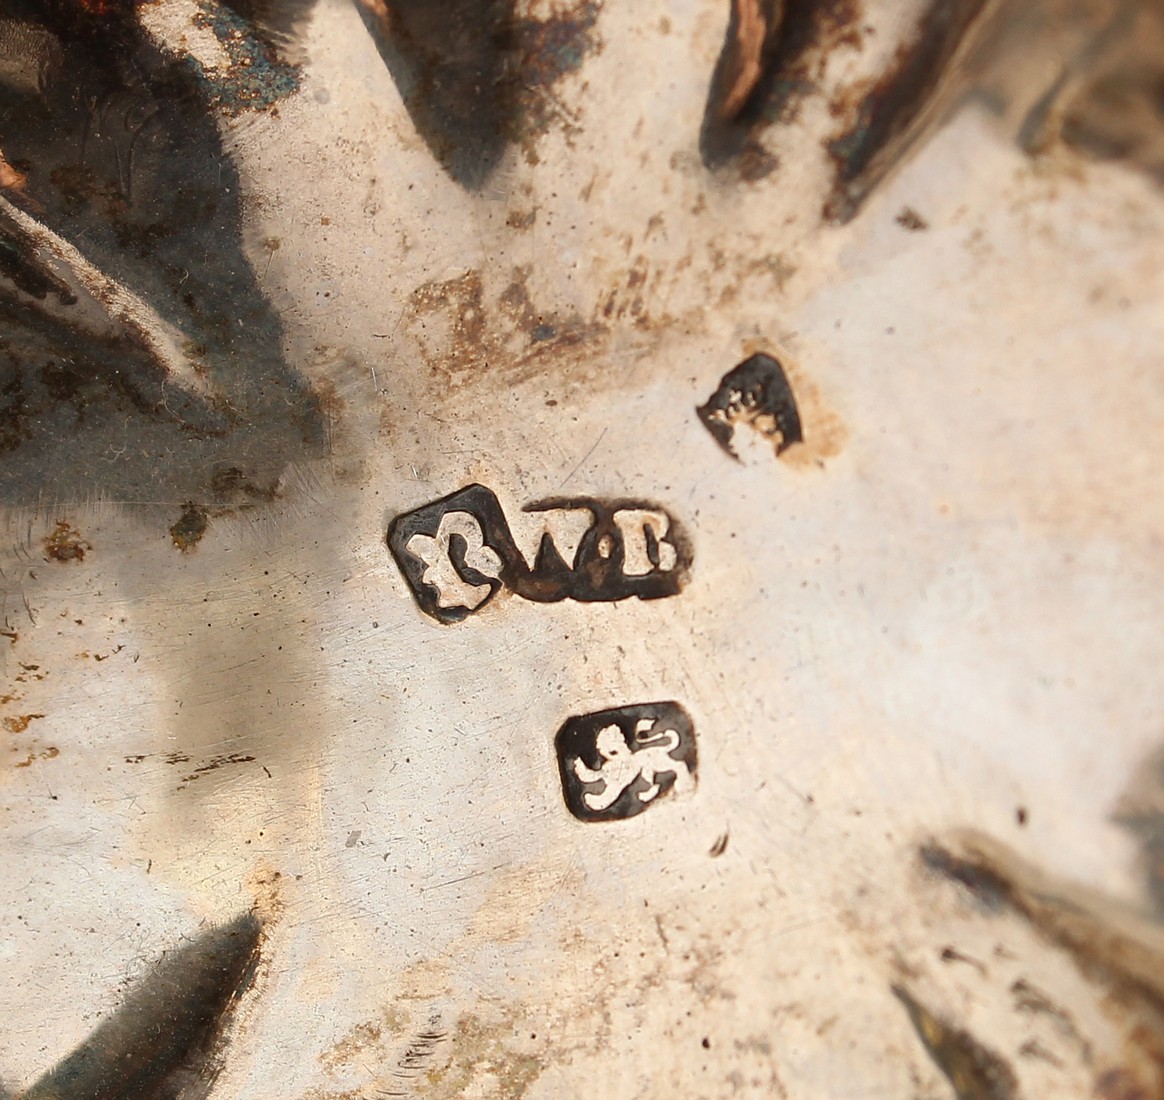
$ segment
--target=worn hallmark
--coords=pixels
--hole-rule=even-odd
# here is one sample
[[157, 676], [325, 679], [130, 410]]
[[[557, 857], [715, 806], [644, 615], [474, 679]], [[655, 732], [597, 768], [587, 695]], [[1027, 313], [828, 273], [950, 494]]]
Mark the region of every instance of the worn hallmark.
[[684, 585], [692, 559], [690, 545], [678, 522], [662, 508], [637, 500], [602, 501], [590, 498], [555, 498], [528, 505], [522, 510], [534, 523], [535, 541], [522, 553], [493, 491], [476, 483], [397, 518], [389, 526], [387, 543], [422, 611], [441, 622], [457, 622], [482, 609], [503, 587], [534, 602], [554, 602], [566, 599], [587, 602], [661, 598], [677, 594]]
[[763, 352], [751, 356], [723, 377], [718, 387], [705, 404], [696, 408], [697, 415], [719, 445], [733, 458], [740, 459], [732, 442], [738, 425], [748, 425], [763, 438], [771, 440], [777, 455], [804, 439], [802, 424], [795, 396], [783, 366], [777, 359]]

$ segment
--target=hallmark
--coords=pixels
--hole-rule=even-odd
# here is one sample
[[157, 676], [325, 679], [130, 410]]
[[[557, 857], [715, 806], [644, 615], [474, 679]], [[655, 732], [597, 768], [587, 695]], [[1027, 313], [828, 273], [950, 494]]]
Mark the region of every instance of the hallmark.
[[558, 732], [555, 741], [564, 798], [569, 811], [581, 821], [623, 820], [641, 813], [668, 796], [683, 797], [693, 792], [696, 784], [697, 758], [694, 725], [685, 710], [676, 702], [669, 701], [624, 706], [570, 718]]
[[387, 543], [421, 610], [442, 623], [458, 622], [482, 609], [504, 588], [527, 600], [546, 603], [570, 599], [581, 602], [610, 602], [629, 598], [656, 599], [676, 595], [685, 584], [692, 559], [690, 545], [679, 523], [662, 508], [637, 500], [604, 501], [591, 498], [554, 498], [527, 505], [522, 514], [525, 549], [520, 549], [494, 492], [477, 483], [396, 518], [389, 526]]

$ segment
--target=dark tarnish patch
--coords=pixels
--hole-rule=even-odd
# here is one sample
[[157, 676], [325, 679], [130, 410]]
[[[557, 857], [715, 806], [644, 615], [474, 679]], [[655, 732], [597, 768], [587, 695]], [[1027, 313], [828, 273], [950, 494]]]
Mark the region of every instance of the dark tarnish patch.
[[480, 188], [489, 177], [511, 143], [520, 143], [528, 160], [536, 162], [536, 139], [556, 125], [570, 132], [577, 126], [556, 96], [554, 85], [580, 67], [586, 55], [598, 46], [595, 30], [601, 3], [589, 0], [558, 9], [546, 20], [518, 18], [513, 0], [448, 0], [440, 5], [427, 0], [356, 0], [421, 138], [451, 177], [470, 189]]
[[30, 752], [24, 760], [15, 764], [14, 767], [19, 768], [28, 768], [35, 762], [39, 760], [49, 760], [57, 758], [60, 753], [58, 748], [54, 747], [50, 747], [39, 752]]
[[[764, 159], [759, 137], [769, 125], [794, 123], [801, 100], [817, 91], [827, 58], [837, 48], [861, 48], [863, 15], [859, 0], [785, 0], [782, 6], [772, 0], [759, 0], [771, 17], [760, 52], [760, 71], [743, 102], [730, 115], [725, 109], [725, 82], [735, 63], [728, 53], [737, 17], [734, 8], [723, 53], [719, 60], [711, 82], [700, 135], [701, 156], [707, 168], [716, 169], [743, 157], [742, 166], [747, 169], [746, 180], [762, 177], [755, 170], [755, 161]], [[783, 7], [782, 17], [777, 18], [777, 8]]]
[[194, 548], [208, 529], [209, 523], [208, 513], [204, 508], [188, 501], [183, 507], [181, 516], [169, 529], [173, 543], [180, 551], [185, 552]]
[[732, 0], [730, 17], [723, 48], [713, 74], [707, 106], [708, 115], [721, 123], [735, 119], [750, 99], [779, 40], [778, 34], [784, 13], [784, 0]]
[[1147, 887], [1157, 918], [1164, 921], [1164, 750], [1157, 750], [1137, 769], [1131, 787], [1121, 799], [1112, 818], [1135, 836], [1140, 846], [1140, 860]]
[[504, 154], [516, 107], [514, 85], [506, 69], [506, 59], [514, 48], [515, 21], [513, 0], [448, 0], [440, 5], [427, 0], [357, 0], [357, 5], [420, 136], [450, 176], [469, 189], [482, 186]]
[[1159, 1100], [1158, 1094], [1148, 1091], [1128, 1070], [1121, 1068], [1108, 1069], [1099, 1075], [1095, 1083], [1093, 1093], [1095, 1100]]
[[181, 784], [178, 789], [183, 789], [185, 785], [198, 779], [203, 775], [217, 770], [223, 767], [234, 766], [254, 762], [256, 758], [252, 755], [235, 752], [216, 756], [195, 768], [191, 773], [182, 777]]
[[920, 847], [920, 856], [925, 866], [930, 870], [963, 886], [988, 910], [999, 911], [1011, 900], [1011, 888], [1009, 883], [997, 873], [982, 864], [960, 857], [933, 842]]
[[571, 137], [580, 129], [554, 91], [554, 86], [564, 77], [580, 69], [586, 56], [601, 45], [595, 30], [602, 4], [596, 0], [583, 0], [570, 7], [557, 11], [545, 20], [524, 19], [518, 22], [516, 37], [517, 56], [516, 67], [520, 77], [517, 87], [517, 128], [509, 137], [521, 144], [527, 163], [537, 164], [536, 140], [557, 124]]
[[739, 456], [731, 444], [737, 424], [746, 424], [773, 442], [777, 456], [793, 445], [803, 442], [803, 430], [795, 397], [781, 363], [775, 357], [757, 352], [723, 377], [719, 386], [706, 403], [696, 409], [700, 420], [725, 452], [739, 461]]
[[303, 32], [317, 0], [222, 0], [222, 4], [249, 24], [249, 29], [266, 45], [277, 51], [279, 59], [287, 63], [300, 62], [305, 54], [302, 45]]
[[260, 35], [253, 22], [227, 7], [209, 0], [198, 0], [198, 11], [193, 18], [194, 26], [211, 30], [226, 52], [229, 64], [224, 68], [208, 68], [192, 56], [189, 63], [207, 90], [211, 103], [227, 116], [236, 116], [247, 110], [271, 110], [282, 100], [298, 91], [300, 84], [300, 69], [280, 57], [273, 43]]
[[204, 1097], [221, 1069], [225, 1026], [238, 999], [250, 984], [259, 958], [261, 923], [249, 913], [224, 926], [210, 930], [164, 957], [128, 996], [122, 1006], [75, 1051], [29, 1089], [20, 1100], [171, 1100], [175, 1097]]
[[933, 0], [923, 17], [913, 41], [900, 47], [890, 68], [854, 106], [842, 102], [833, 109], [850, 117], [843, 131], [825, 142], [837, 172], [833, 189], [823, 209], [824, 218], [835, 223], [847, 223], [882, 179], [897, 165], [930, 125], [940, 121], [946, 103], [945, 92], [957, 83], [961, 65], [990, 14], [997, 6], [996, 0]]
[[[961, 855], [932, 842], [921, 849], [922, 861], [932, 870], [964, 886], [995, 913], [1010, 909], [1054, 944], [1066, 951], [1084, 976], [1105, 989], [1105, 1011], [1119, 1022], [1126, 1035], [1123, 1067], [1116, 1067], [1103, 1093], [1096, 1084], [1096, 1096], [1138, 1097], [1139, 1091], [1118, 1091], [1128, 1081], [1146, 1097], [1164, 1096], [1164, 940], [1159, 927], [1101, 896], [1052, 879], [987, 837], [967, 833], [960, 838]], [[1031, 992], [1029, 985], [1011, 993]]]
[[63, 562], [72, 561], [83, 561], [86, 552], [93, 549], [92, 545], [81, 536], [67, 521], [62, 520], [57, 522], [52, 532], [42, 540], [47, 559]]
[[958, 1100], [1018, 1100], [1018, 1080], [1012, 1069], [1002, 1058], [975, 1039], [966, 1031], [956, 1027], [931, 1013], [900, 985], [893, 985], [892, 991], [905, 1007], [917, 1034], [935, 1064], [948, 1079]]
[[[1158, 53], [1154, 61], [1141, 60], [1104, 75], [1071, 107], [1064, 122], [1062, 135], [1068, 144], [1095, 158], [1120, 160], [1138, 167], [1164, 185], [1164, 58]], [[1164, 31], [1158, 37], [1164, 54]]]
[[1107, 8], [1105, 23], [1095, 27], [1072, 57], [1066, 58], [1055, 78], [1028, 112], [1019, 132], [1020, 145], [1030, 154], [1046, 152], [1059, 138], [1082, 154], [1102, 159], [1115, 159], [1144, 170], [1160, 183], [1164, 183], [1164, 5], [1149, 3], [1124, 3]]
[[920, 214], [911, 207], [905, 206], [895, 219], [896, 223], [909, 231], [918, 232], [923, 231], [929, 228], [928, 223]]
[[[2, 156], [23, 182], [0, 195], [0, 448], [5, 463], [0, 498], [6, 505], [101, 495], [116, 499], [194, 499], [206, 493], [206, 480], [217, 467], [236, 466], [262, 482], [276, 480], [291, 457], [323, 453], [326, 440], [310, 392], [282, 358], [282, 324], [261, 291], [243, 248], [239, 175], [224, 148], [207, 87], [188, 60], [157, 44], [140, 26], [134, 3], [21, 5], [20, 33], [0, 35], [0, 115], [4, 120]], [[4, 44], [24, 41], [31, 34], [54, 61], [22, 76]]]

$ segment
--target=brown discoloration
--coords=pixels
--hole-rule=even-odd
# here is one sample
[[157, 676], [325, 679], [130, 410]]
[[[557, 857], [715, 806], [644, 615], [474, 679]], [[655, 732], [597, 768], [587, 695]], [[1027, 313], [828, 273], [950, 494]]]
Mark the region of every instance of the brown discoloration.
[[578, 130], [578, 120], [558, 95], [557, 84], [580, 69], [587, 55], [602, 47], [596, 30], [602, 3], [590, 0], [558, 5], [544, 18], [518, 14], [511, 0], [453, 0], [437, 6], [426, 0], [357, 0], [361, 13], [397, 83], [419, 133], [442, 165], [459, 183], [478, 189], [493, 171], [509, 144], [519, 144], [528, 163], [538, 163], [537, 140], [554, 128], [564, 132], [569, 141]]
[[83, 561], [86, 552], [92, 550], [92, 545], [81, 536], [67, 521], [62, 520], [57, 522], [53, 531], [42, 540], [47, 560], [62, 562], [73, 561]]
[[939, 957], [943, 962], [948, 963], [958, 962], [973, 966], [979, 973], [986, 974], [986, 968], [980, 961], [964, 953], [951, 946], [947, 945], [940, 950]]
[[470, 270], [455, 278], [422, 284], [410, 296], [408, 305], [415, 334], [427, 361], [435, 368], [440, 364], [450, 375], [483, 367], [486, 353], [483, 339], [485, 328], [482, 279], [478, 271]]
[[1018, 1100], [1018, 1083], [1015, 1073], [1003, 1059], [967, 1032], [929, 1011], [901, 985], [893, 985], [892, 991], [905, 1007], [917, 1034], [936, 1065], [948, 1079], [958, 1100]]
[[573, 358], [604, 331], [602, 327], [575, 317], [567, 317], [539, 310], [530, 297], [527, 285], [530, 269], [521, 267], [512, 270], [510, 282], [491, 302], [480, 272], [471, 269], [457, 278], [426, 283], [415, 289], [409, 299], [405, 323], [415, 338], [428, 365], [455, 387], [479, 377], [486, 371], [506, 373], [516, 381], [535, 375], [546, 364], [562, 357]]
[[778, 169], [780, 164], [779, 158], [770, 152], [757, 140], [749, 140], [743, 147], [738, 158], [737, 165], [741, 181], [748, 183], [758, 182], [766, 178]]
[[284, 878], [281, 872], [272, 868], [263, 861], [247, 875], [246, 886], [253, 899], [252, 913], [265, 924], [270, 924], [283, 914], [286, 908], [284, 897]]
[[[210, 479], [209, 488], [221, 506], [209, 512], [212, 517], [217, 517], [260, 503], [269, 503], [279, 498], [278, 481], [266, 483], [256, 482], [251, 476], [236, 466], [227, 466], [216, 471]], [[322, 400], [322, 395], [315, 395]]]
[[939, 121], [950, 102], [950, 94], [958, 88], [966, 60], [1000, 0], [932, 0], [912, 41], [900, 47], [889, 69], [868, 89], [861, 85], [848, 90], [831, 105], [832, 112], [845, 120], [840, 131], [824, 143], [836, 167], [836, 181], [822, 212], [827, 221], [842, 223], [850, 220], [873, 189], [905, 156], [930, 125]]
[[457, 1100], [466, 1095], [470, 1086], [486, 1071], [495, 1080], [496, 1095], [521, 1100], [546, 1069], [546, 1062], [542, 1056], [514, 1049], [511, 1043], [517, 1033], [526, 1030], [526, 1022], [520, 1022], [515, 1012], [496, 1020], [487, 1020], [475, 1014], [466, 1014], [459, 1019], [451, 1035], [451, 1056], [445, 1065], [432, 1067], [426, 1075], [425, 1095], [433, 1100]]
[[1164, 933], [1098, 896], [1056, 881], [985, 836], [967, 833], [957, 838], [957, 849], [933, 843], [923, 846], [922, 859], [928, 867], [961, 884], [993, 911], [1010, 908], [1069, 951], [1085, 967], [1096, 967], [1108, 977], [1132, 983], [1142, 996], [1157, 1002], [1164, 1011]]
[[780, 452], [778, 457], [782, 463], [794, 469], [820, 469], [841, 453], [849, 437], [849, 430], [841, 418], [826, 401], [819, 387], [797, 360], [762, 340], [744, 341], [742, 352], [746, 356], [763, 353], [780, 358], [792, 389], [796, 397], [803, 437], [801, 442]]
[[343, 1068], [367, 1056], [371, 1049], [380, 1048], [384, 1037], [384, 1025], [379, 1021], [359, 1023], [328, 1049], [319, 1055], [319, 1062], [328, 1070]]
[[598, 0], [583, 0], [557, 10], [546, 19], [521, 19], [516, 24], [516, 70], [520, 76], [515, 90], [518, 109], [515, 131], [509, 136], [520, 143], [526, 160], [531, 164], [537, 164], [536, 140], [556, 126], [563, 131], [569, 142], [579, 130], [577, 116], [572, 114], [555, 92], [555, 87], [563, 78], [579, 69], [588, 54], [601, 50], [601, 41], [596, 32], [596, 25], [602, 5]]
[[23, 192], [27, 183], [27, 175], [12, 167], [0, 151], [0, 189], [15, 191], [19, 193]]
[[513, 210], [508, 213], [506, 219], [506, 225], [510, 228], [522, 231], [532, 228], [536, 222], [537, 208], [533, 207], [526, 210]]
[[[200, 778], [201, 776], [224, 767], [255, 762], [255, 756], [234, 752], [227, 754], [221, 754], [196, 767], [190, 774], [183, 776], [181, 785], [179, 789], [187, 784]], [[173, 763], [182, 761], [171, 760], [167, 762]]]
[[1022, 121], [1018, 138], [1024, 150], [1036, 156], [1050, 152], [1060, 140], [1083, 154], [1103, 159], [1118, 159], [1138, 167], [1164, 182], [1164, 29], [1164, 7], [1155, 3], [1085, 4], [1084, 9], [1094, 22], [1072, 55], [1062, 58], [1055, 79], [1043, 90]]
[[1042, 1015], [1051, 1019], [1060, 1031], [1071, 1038], [1090, 1057], [1088, 1045], [1080, 1034], [1072, 1016], [1065, 1008], [1058, 1004], [1045, 992], [1026, 979], [1018, 979], [1011, 985], [1010, 990], [1016, 1011], [1022, 1013]]
[[923, 231], [929, 228], [927, 221], [911, 207], [906, 206], [896, 217], [895, 221], [904, 228], [911, 231]]
[[[168, 530], [174, 546], [183, 553], [194, 550], [209, 529], [210, 521], [256, 508], [279, 499], [279, 483], [259, 484], [236, 465], [218, 469], [210, 478], [207, 488], [212, 505], [189, 500], [183, 504], [181, 516]], [[325, 379], [311, 387], [316, 413], [330, 424], [333, 417], [338, 417], [342, 404], [334, 393], [334, 387]]]
[[[1164, 931], [1098, 894], [1052, 879], [990, 839], [977, 834], [963, 834], [954, 848], [930, 843], [921, 850], [924, 865], [968, 890], [991, 914], [1016, 913], [1053, 944], [1067, 952], [1083, 976], [1107, 992], [1101, 1008], [1126, 1034], [1119, 1081], [1132, 1080], [1150, 1096], [1164, 1095]], [[1080, 1044], [1087, 1045], [1068, 1015], [1025, 980], [1010, 989], [1019, 1011], [1049, 1014], [1063, 1025], [1065, 1018]]]
[[182, 552], [187, 552], [195, 547], [208, 529], [209, 523], [208, 513], [204, 508], [191, 502], [183, 504], [182, 515], [169, 529], [173, 544]]
[[652, 314], [652, 307], [657, 298], [657, 292], [664, 274], [662, 269], [652, 265], [647, 256], [640, 254], [635, 256], [630, 265], [600, 299], [597, 316], [602, 324], [628, 320], [640, 329], [646, 329], [661, 319]]
[[996, 911], [1009, 901], [1011, 889], [1009, 883], [990, 868], [956, 855], [940, 845], [931, 843], [922, 846], [920, 850], [921, 859], [927, 868], [962, 885], [987, 909]]
[[48, 760], [59, 756], [59, 749], [55, 747], [50, 747], [42, 751], [38, 752], [29, 753], [25, 760], [15, 764], [14, 767], [19, 768], [26, 768], [31, 766], [35, 762], [39, 760]]
[[1115, 1068], [1104, 1071], [1096, 1080], [1093, 1093], [1094, 1100], [1158, 1100], [1158, 1094], [1151, 1091], [1126, 1068]]
[[399, 1090], [408, 1081], [421, 1088], [442, 1068], [436, 1062], [442, 1046], [449, 1038], [438, 1012], [430, 1011], [426, 1020], [422, 1014], [403, 1012], [396, 1008], [386, 1008], [377, 1018], [357, 1024], [319, 1057], [320, 1064], [329, 1073], [342, 1073], [376, 1066], [375, 1077], [356, 1090], [314, 1090], [303, 1100], [344, 1100], [348, 1097], [403, 1095]]
[[762, 75], [765, 57], [775, 43], [784, 11], [783, 0], [733, 0], [725, 44], [712, 83], [709, 108], [721, 122], [735, 118], [751, 96]]
[[10, 733], [17, 734], [26, 731], [32, 721], [45, 718], [45, 714], [41, 713], [32, 713], [19, 716], [8, 716], [3, 719], [3, 726]]
[[821, 0], [817, 2], [784, 2], [782, 16], [774, 19], [776, 5], [769, 0], [758, 0], [772, 16], [760, 54], [760, 73], [734, 115], [728, 118], [722, 111], [722, 83], [729, 60], [722, 54], [711, 84], [699, 142], [704, 163], [712, 169], [733, 162], [749, 149], [760, 148], [759, 138], [768, 126], [795, 123], [803, 98], [818, 92], [828, 58], [836, 49], [860, 49], [863, 43], [864, 16], [859, 0]]

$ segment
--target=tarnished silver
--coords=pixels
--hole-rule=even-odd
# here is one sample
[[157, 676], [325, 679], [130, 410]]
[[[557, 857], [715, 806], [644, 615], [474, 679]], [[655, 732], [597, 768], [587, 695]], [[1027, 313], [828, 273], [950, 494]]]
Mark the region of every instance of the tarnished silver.
[[0, 19], [0, 482], [0, 658], [0, 1089], [28, 1097], [143, 1096], [337, 1100], [342, 1097], [1152, 1097], [1164, 1094], [1163, 792], [1164, 624], [1164, 193], [1160, 190], [1159, 7], [1147, 4], [583, 2], [425, 6], [332, 0], [290, 6], [177, 0], [82, 16], [140, 28], [132, 63], [88, 61], [84, 34], [20, 6]]

